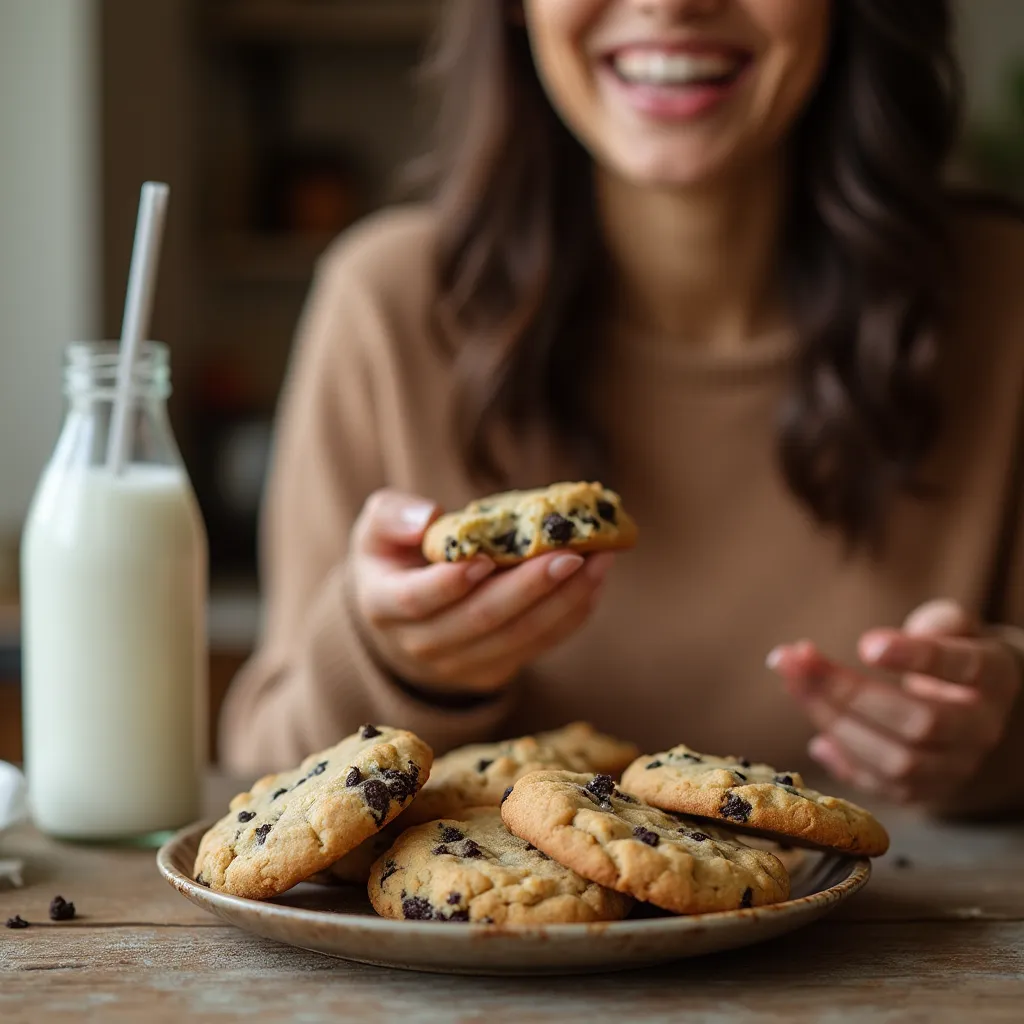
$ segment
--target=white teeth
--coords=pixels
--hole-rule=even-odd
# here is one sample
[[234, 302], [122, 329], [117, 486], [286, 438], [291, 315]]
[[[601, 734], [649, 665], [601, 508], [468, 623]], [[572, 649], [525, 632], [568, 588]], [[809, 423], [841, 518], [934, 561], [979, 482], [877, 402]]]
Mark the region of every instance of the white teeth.
[[621, 77], [630, 82], [657, 85], [684, 85], [702, 81], [721, 79], [736, 73], [742, 64], [737, 58], [721, 55], [672, 53], [661, 51], [632, 50], [617, 54], [614, 58], [614, 68]]

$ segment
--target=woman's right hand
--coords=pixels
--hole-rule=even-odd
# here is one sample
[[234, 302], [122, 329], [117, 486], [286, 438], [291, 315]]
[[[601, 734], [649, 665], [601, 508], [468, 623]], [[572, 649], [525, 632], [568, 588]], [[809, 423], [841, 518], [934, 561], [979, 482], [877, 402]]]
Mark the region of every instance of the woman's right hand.
[[425, 530], [441, 512], [436, 505], [418, 497], [384, 489], [370, 496], [353, 528], [349, 554], [356, 611], [363, 631], [381, 662], [406, 683], [439, 693], [491, 694], [509, 685], [522, 668], [561, 643], [583, 625], [597, 604], [605, 577], [615, 558], [610, 552], [582, 557], [569, 551], [546, 554], [492, 576], [496, 565], [484, 556], [466, 562], [426, 564], [420, 549]]

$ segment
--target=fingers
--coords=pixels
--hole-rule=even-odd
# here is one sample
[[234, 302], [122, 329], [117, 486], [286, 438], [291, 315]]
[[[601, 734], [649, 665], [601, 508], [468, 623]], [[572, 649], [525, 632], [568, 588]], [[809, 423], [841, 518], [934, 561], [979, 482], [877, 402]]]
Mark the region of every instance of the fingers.
[[382, 559], [364, 559], [356, 563], [359, 580], [357, 591], [361, 614], [366, 621], [377, 628], [386, 628], [395, 624], [425, 620], [458, 603], [494, 571], [496, 566], [490, 559], [482, 557], [463, 563], [442, 563], [419, 567], [406, 567], [403, 563], [390, 564]]
[[[502, 629], [559, 588], [582, 569], [586, 563], [581, 556], [571, 553], [561, 553], [530, 560], [487, 581], [468, 597], [431, 618], [416, 624], [404, 631], [402, 641], [407, 650], [416, 657], [434, 659], [442, 655], [455, 652]], [[593, 556], [585, 578], [591, 586], [596, 585], [607, 570], [611, 556]]]
[[[1002, 700], [1015, 691], [1018, 680], [1013, 656], [1004, 645], [990, 640], [935, 637], [917, 637], [890, 630], [877, 630], [865, 635], [860, 642], [859, 651], [862, 660], [870, 666], [907, 674], [906, 682], [908, 691], [919, 695], [928, 691], [932, 698], [962, 705], [974, 703], [971, 693], [976, 692]], [[934, 687], [927, 680], [935, 680], [952, 686]]]
[[904, 623], [904, 631], [912, 635], [922, 636], [931, 635], [960, 636], [972, 636], [978, 632], [978, 624], [975, 618], [967, 613], [958, 602], [947, 599], [938, 599], [923, 604], [909, 614]]
[[[584, 571], [574, 575], [570, 580], [501, 628], [485, 635], [463, 647], [459, 648], [450, 656], [466, 664], [477, 665], [509, 659], [523, 665], [533, 660], [554, 642], [559, 642], [581, 625], [589, 615], [601, 586], [603, 566], [595, 560]], [[446, 664], [442, 657], [440, 665]]]
[[428, 525], [437, 517], [440, 511], [437, 505], [421, 497], [389, 489], [374, 492], [367, 500], [353, 527], [353, 552], [368, 554], [383, 554], [392, 552], [395, 548], [412, 547], [418, 548]]
[[[875, 679], [830, 661], [809, 644], [800, 644], [790, 648], [781, 648], [775, 663], [790, 692], [802, 702], [816, 725], [821, 731], [831, 731], [838, 720], [852, 718], [912, 745], [939, 746], [953, 742], [963, 729], [963, 708], [920, 699], [889, 683]], [[965, 691], [972, 695], [972, 705], [979, 703], [977, 691]]]

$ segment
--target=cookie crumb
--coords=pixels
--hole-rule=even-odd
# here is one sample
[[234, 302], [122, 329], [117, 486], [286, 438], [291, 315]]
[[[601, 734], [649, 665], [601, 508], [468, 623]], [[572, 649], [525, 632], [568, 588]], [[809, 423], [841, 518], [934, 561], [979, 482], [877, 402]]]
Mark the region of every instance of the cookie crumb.
[[18, 914], [6, 921], [6, 927], [12, 929], [23, 929], [29, 927], [29, 922], [21, 918]]
[[375, 726], [371, 724], [364, 724], [360, 730], [360, 735], [362, 739], [370, 739], [381, 735], [381, 731]]
[[68, 921], [74, 919], [76, 912], [75, 903], [66, 901], [61, 895], [57, 895], [52, 899], [49, 909], [49, 916], [52, 921]]

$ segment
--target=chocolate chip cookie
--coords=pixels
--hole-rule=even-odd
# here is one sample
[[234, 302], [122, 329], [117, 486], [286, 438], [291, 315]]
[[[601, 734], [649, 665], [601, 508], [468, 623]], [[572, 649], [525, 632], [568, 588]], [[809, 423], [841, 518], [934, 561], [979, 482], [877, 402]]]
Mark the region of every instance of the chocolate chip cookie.
[[629, 897], [589, 881], [549, 857], [538, 848], [508, 833], [497, 808], [479, 808], [464, 812], [457, 818], [432, 822], [409, 829], [373, 867], [368, 889], [372, 906], [382, 917], [412, 920], [530, 925], [615, 920], [625, 917], [634, 903]]
[[880, 856], [888, 850], [889, 838], [883, 826], [866, 810], [846, 800], [822, 794], [806, 787], [797, 772], [785, 772], [741, 758], [704, 755], [681, 745], [665, 752], [641, 757], [625, 770], [622, 786], [653, 805], [667, 810], [719, 821], [728, 826], [797, 845], [869, 857]]
[[384, 726], [367, 725], [333, 747], [307, 758], [297, 770], [266, 776], [230, 802], [230, 811], [202, 837], [194, 868], [195, 880], [221, 892], [258, 899], [277, 895], [329, 866], [383, 827], [408, 805], [427, 779], [433, 756], [430, 747], [412, 733]]
[[641, 803], [635, 796], [618, 789], [610, 776], [562, 772], [537, 772], [519, 779], [500, 808], [508, 830], [586, 878], [678, 914], [690, 914], [741, 909], [784, 901], [789, 895], [789, 876], [781, 862], [770, 853], [742, 845], [723, 832], [696, 821], [673, 815]]
[[546, 552], [564, 549], [579, 551], [613, 550], [633, 547], [637, 537], [637, 525], [623, 508], [619, 495], [597, 483], [557, 483], [544, 489], [504, 492], [472, 502], [462, 510], [442, 516], [428, 529], [423, 542], [423, 554], [431, 562], [466, 560], [480, 554], [487, 555], [499, 565], [513, 565]]
[[589, 722], [577, 721], [556, 730], [536, 734], [536, 741], [543, 746], [549, 747], [566, 757], [570, 764], [566, 766], [578, 771], [590, 771], [619, 777], [624, 769], [640, 754], [638, 748], [633, 744], [599, 732]]

